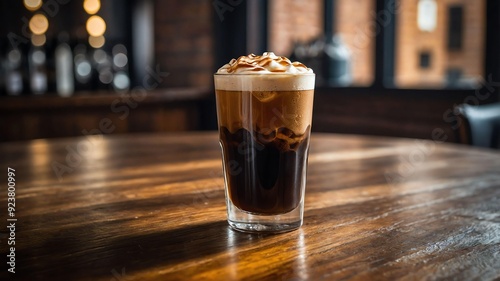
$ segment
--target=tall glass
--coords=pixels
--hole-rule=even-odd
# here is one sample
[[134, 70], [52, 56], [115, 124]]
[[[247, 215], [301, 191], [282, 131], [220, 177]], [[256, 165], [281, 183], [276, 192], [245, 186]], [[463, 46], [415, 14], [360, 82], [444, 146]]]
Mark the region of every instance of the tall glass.
[[313, 103], [315, 74], [274, 74], [214, 74], [220, 143], [222, 152], [226, 200], [229, 225], [234, 229], [246, 232], [283, 232], [299, 228], [302, 224], [303, 218], [305, 186]]

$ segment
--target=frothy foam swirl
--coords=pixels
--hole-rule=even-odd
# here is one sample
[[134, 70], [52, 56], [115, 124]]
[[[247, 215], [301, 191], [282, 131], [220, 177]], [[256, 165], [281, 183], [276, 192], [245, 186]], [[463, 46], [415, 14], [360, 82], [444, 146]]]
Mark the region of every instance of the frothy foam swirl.
[[294, 74], [313, 73], [313, 70], [307, 67], [303, 64], [299, 62], [291, 62], [288, 58], [281, 56], [277, 56], [272, 52], [264, 52], [262, 56], [251, 54], [247, 56], [241, 56], [237, 59], [233, 59], [227, 64], [221, 67], [217, 72], [217, 74]]

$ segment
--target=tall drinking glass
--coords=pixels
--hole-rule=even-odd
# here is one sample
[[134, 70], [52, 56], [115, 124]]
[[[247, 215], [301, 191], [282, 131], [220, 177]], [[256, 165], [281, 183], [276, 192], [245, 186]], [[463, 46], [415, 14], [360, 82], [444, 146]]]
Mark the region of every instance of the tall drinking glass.
[[315, 73], [294, 73], [218, 74], [214, 74], [220, 144], [222, 149], [223, 168], [228, 219], [229, 225], [234, 229], [246, 232], [283, 232], [299, 228], [303, 221], [304, 199], [308, 155], [313, 103]]

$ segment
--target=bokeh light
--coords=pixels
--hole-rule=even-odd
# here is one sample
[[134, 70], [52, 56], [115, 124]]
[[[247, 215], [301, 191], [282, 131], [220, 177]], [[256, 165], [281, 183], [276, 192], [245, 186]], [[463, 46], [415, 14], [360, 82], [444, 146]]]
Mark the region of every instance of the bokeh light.
[[98, 12], [101, 6], [100, 0], [85, 0], [83, 4], [84, 9], [87, 13], [92, 15]]
[[81, 77], [85, 77], [90, 76], [92, 70], [92, 66], [91, 65], [87, 60], [79, 62], [76, 66], [76, 69], [77, 75]]
[[31, 38], [31, 41], [34, 46], [43, 46], [46, 42], [46, 38], [45, 34], [39, 34], [41, 35], [33, 34]]
[[94, 51], [93, 56], [94, 61], [98, 64], [104, 64], [108, 61], [106, 52], [103, 50], [99, 49]]
[[101, 36], [105, 33], [106, 29], [106, 24], [104, 20], [100, 17], [96, 15], [90, 17], [87, 21], [86, 26], [87, 32], [92, 36], [97, 37]]
[[34, 64], [40, 65], [44, 64], [46, 60], [46, 56], [44, 52], [40, 50], [37, 50], [32, 53], [32, 59]]
[[94, 48], [101, 48], [105, 43], [105, 37], [101, 35], [102, 36], [89, 36], [88, 41], [90, 46]]
[[115, 45], [112, 49], [112, 54], [115, 55], [121, 53], [125, 54], [126, 56], [127, 52], [127, 48], [122, 44], [119, 44]]
[[8, 53], [7, 58], [10, 64], [16, 65], [21, 62], [21, 52], [17, 49], [13, 49]]
[[106, 68], [100, 71], [99, 72], [99, 80], [104, 84], [109, 84], [114, 81], [114, 76], [111, 70], [112, 69]]
[[41, 14], [36, 14], [30, 19], [29, 23], [29, 27], [32, 33], [38, 35], [44, 34], [47, 31], [49, 24], [48, 20], [45, 15]]
[[35, 11], [39, 9], [42, 5], [42, 0], [24, 0], [23, 2], [25, 7], [30, 11]]
[[126, 66], [128, 62], [128, 59], [126, 55], [122, 53], [118, 53], [113, 57], [113, 61], [114, 65], [120, 68], [122, 68]]
[[113, 82], [113, 86], [115, 90], [126, 90], [128, 89], [130, 85], [130, 81], [126, 73], [122, 72], [118, 72], [114, 75]]

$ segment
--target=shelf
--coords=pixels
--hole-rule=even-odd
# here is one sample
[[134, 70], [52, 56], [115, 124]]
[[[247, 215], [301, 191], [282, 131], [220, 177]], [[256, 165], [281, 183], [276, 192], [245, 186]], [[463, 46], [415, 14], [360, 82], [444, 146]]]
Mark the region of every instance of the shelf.
[[123, 134], [141, 132], [166, 132], [196, 130], [203, 129], [208, 119], [202, 115], [214, 94], [210, 88], [171, 88], [142, 92], [130, 92], [121, 94], [107, 91], [80, 92], [70, 97], [60, 97], [54, 94], [50, 94], [39, 96], [16, 96], [0, 97], [0, 137], [0, 141], [13, 141], [61, 137], [81, 136], [89, 132], [98, 132], [104, 124], [109, 124], [113, 129], [108, 133]]
[[114, 103], [126, 103], [127, 101], [136, 102], [142, 104], [166, 103], [204, 100], [209, 98], [214, 93], [210, 88], [171, 88], [169, 89], [157, 89], [150, 91], [131, 91], [121, 94], [116, 92], [106, 91], [98, 91], [78, 92], [69, 97], [60, 97], [53, 93], [36, 96], [4, 96], [0, 97], [0, 110], [14, 111], [28, 109], [60, 108], [77, 107], [92, 107], [109, 106]]

